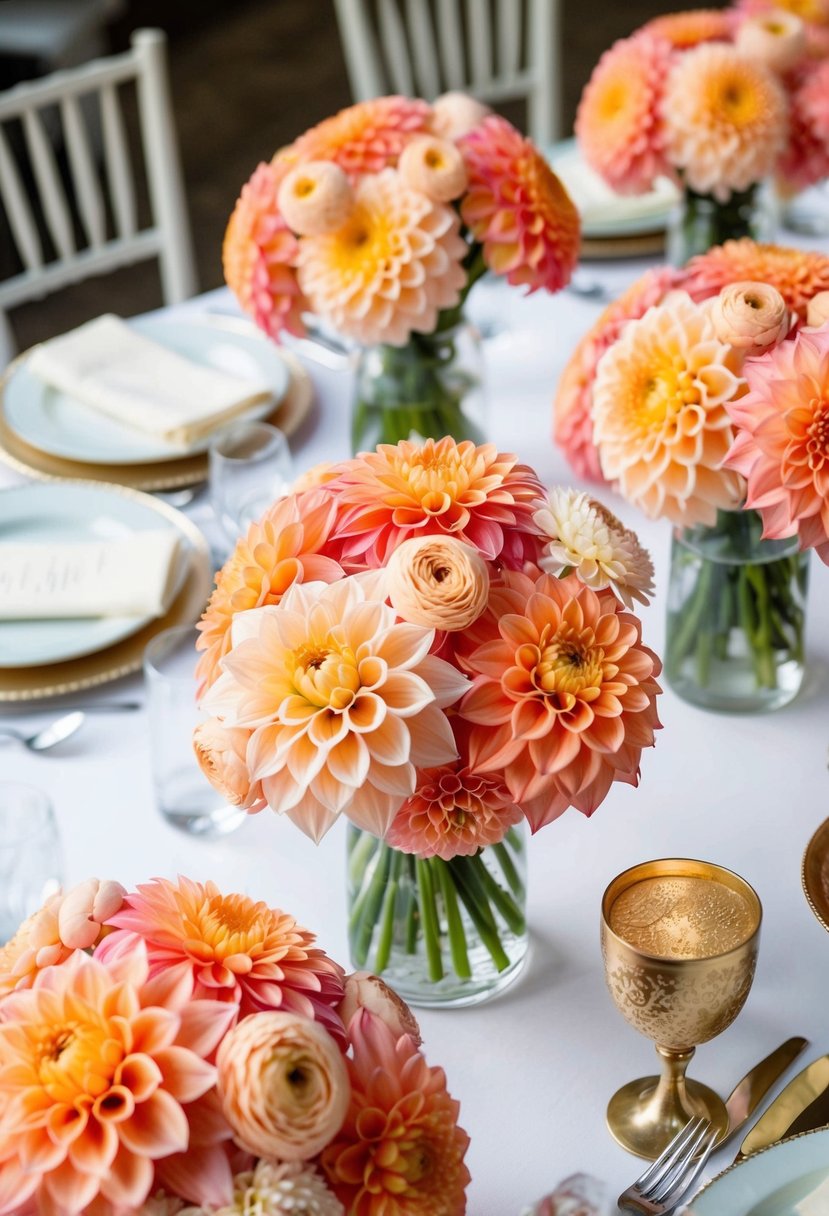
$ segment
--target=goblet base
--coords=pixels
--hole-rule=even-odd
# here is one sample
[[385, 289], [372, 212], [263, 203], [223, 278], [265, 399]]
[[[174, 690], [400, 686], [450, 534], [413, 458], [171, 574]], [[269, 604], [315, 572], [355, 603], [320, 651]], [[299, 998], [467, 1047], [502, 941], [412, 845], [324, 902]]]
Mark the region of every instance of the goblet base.
[[630, 1082], [617, 1091], [611, 1099], [607, 1109], [607, 1125], [615, 1140], [628, 1151], [647, 1160], [655, 1160], [691, 1118], [701, 1116], [708, 1119], [720, 1138], [725, 1135], [728, 1125], [728, 1115], [723, 1101], [716, 1092], [704, 1085], [691, 1079], [684, 1080], [685, 1101], [682, 1107], [673, 1104], [666, 1109], [661, 1095], [656, 1095], [661, 1079], [655, 1075]]

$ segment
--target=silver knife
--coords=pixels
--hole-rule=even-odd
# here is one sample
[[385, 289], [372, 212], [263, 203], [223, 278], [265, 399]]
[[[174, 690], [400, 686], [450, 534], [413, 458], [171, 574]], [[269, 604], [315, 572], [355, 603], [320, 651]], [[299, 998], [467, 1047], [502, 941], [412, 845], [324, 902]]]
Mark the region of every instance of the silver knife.
[[817, 1128], [829, 1123], [829, 1055], [824, 1055], [811, 1063], [786, 1086], [744, 1139], [736, 1159], [738, 1161], [791, 1135]]
[[749, 1119], [772, 1087], [808, 1044], [808, 1040], [799, 1036], [788, 1039], [759, 1063], [738, 1083], [725, 1103], [728, 1116], [728, 1127], [720, 1143], [724, 1142], [738, 1131]]

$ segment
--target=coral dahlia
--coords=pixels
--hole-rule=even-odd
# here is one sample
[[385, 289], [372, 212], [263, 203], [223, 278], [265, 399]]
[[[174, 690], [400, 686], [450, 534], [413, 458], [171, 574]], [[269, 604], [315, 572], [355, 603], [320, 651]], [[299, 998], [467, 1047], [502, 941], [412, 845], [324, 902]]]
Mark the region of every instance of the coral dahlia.
[[646, 23], [642, 28], [642, 32], [666, 41], [676, 50], [686, 50], [701, 43], [713, 41], [729, 41], [732, 33], [733, 19], [727, 11], [712, 9], [699, 9], [659, 15]]
[[346, 108], [307, 131], [278, 157], [289, 164], [311, 161], [332, 161], [351, 175], [375, 174], [387, 167], [395, 165], [403, 149], [411, 138], [429, 130], [430, 108], [425, 102], [392, 95], [361, 102]]

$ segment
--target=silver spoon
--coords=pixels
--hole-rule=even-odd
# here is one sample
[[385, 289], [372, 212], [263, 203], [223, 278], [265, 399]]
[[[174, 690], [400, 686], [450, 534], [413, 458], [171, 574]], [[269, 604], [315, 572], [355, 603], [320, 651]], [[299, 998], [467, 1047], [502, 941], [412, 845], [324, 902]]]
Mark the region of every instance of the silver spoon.
[[29, 736], [21, 732], [6, 726], [0, 727], [0, 740], [4, 738], [10, 738], [20, 742], [29, 750], [35, 752], [46, 751], [70, 737], [82, 726], [85, 720], [85, 714], [79, 711], [75, 711], [58, 718], [46, 727]]

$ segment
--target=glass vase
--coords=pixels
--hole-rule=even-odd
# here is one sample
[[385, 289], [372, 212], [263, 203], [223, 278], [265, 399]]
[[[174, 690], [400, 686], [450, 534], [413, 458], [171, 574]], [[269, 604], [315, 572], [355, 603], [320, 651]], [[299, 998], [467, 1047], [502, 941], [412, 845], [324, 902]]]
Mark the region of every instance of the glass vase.
[[666, 641], [666, 676], [673, 690], [686, 701], [710, 710], [746, 712], [777, 709], [791, 701], [799, 692], [804, 672], [804, 632], [809, 553], [799, 552], [796, 539], [762, 540], [762, 522], [756, 511], [745, 511], [719, 512], [716, 526], [676, 530], [672, 545]]
[[485, 397], [482, 355], [479, 336], [471, 326], [462, 321], [430, 334], [413, 334], [404, 346], [379, 345], [363, 349], [357, 366], [352, 432], [353, 452], [371, 450], [379, 443], [395, 444], [402, 440], [439, 439], [448, 434], [458, 441], [484, 442]]
[[669, 218], [666, 247], [668, 262], [677, 267], [684, 266], [689, 259], [729, 240], [749, 237], [762, 242], [773, 241], [776, 232], [777, 218], [769, 194], [758, 182], [745, 191], [733, 193], [727, 202], [721, 202], [710, 195], [699, 194], [686, 188]]
[[527, 953], [526, 900], [527, 829], [523, 823], [511, 828], [502, 843], [488, 846], [471, 857], [456, 857], [449, 861], [434, 857], [427, 859], [401, 852], [367, 832], [348, 826], [348, 895], [350, 952], [354, 968], [379, 974], [408, 1002], [419, 1007], [458, 1007], [482, 1003], [507, 987], [517, 978]]

